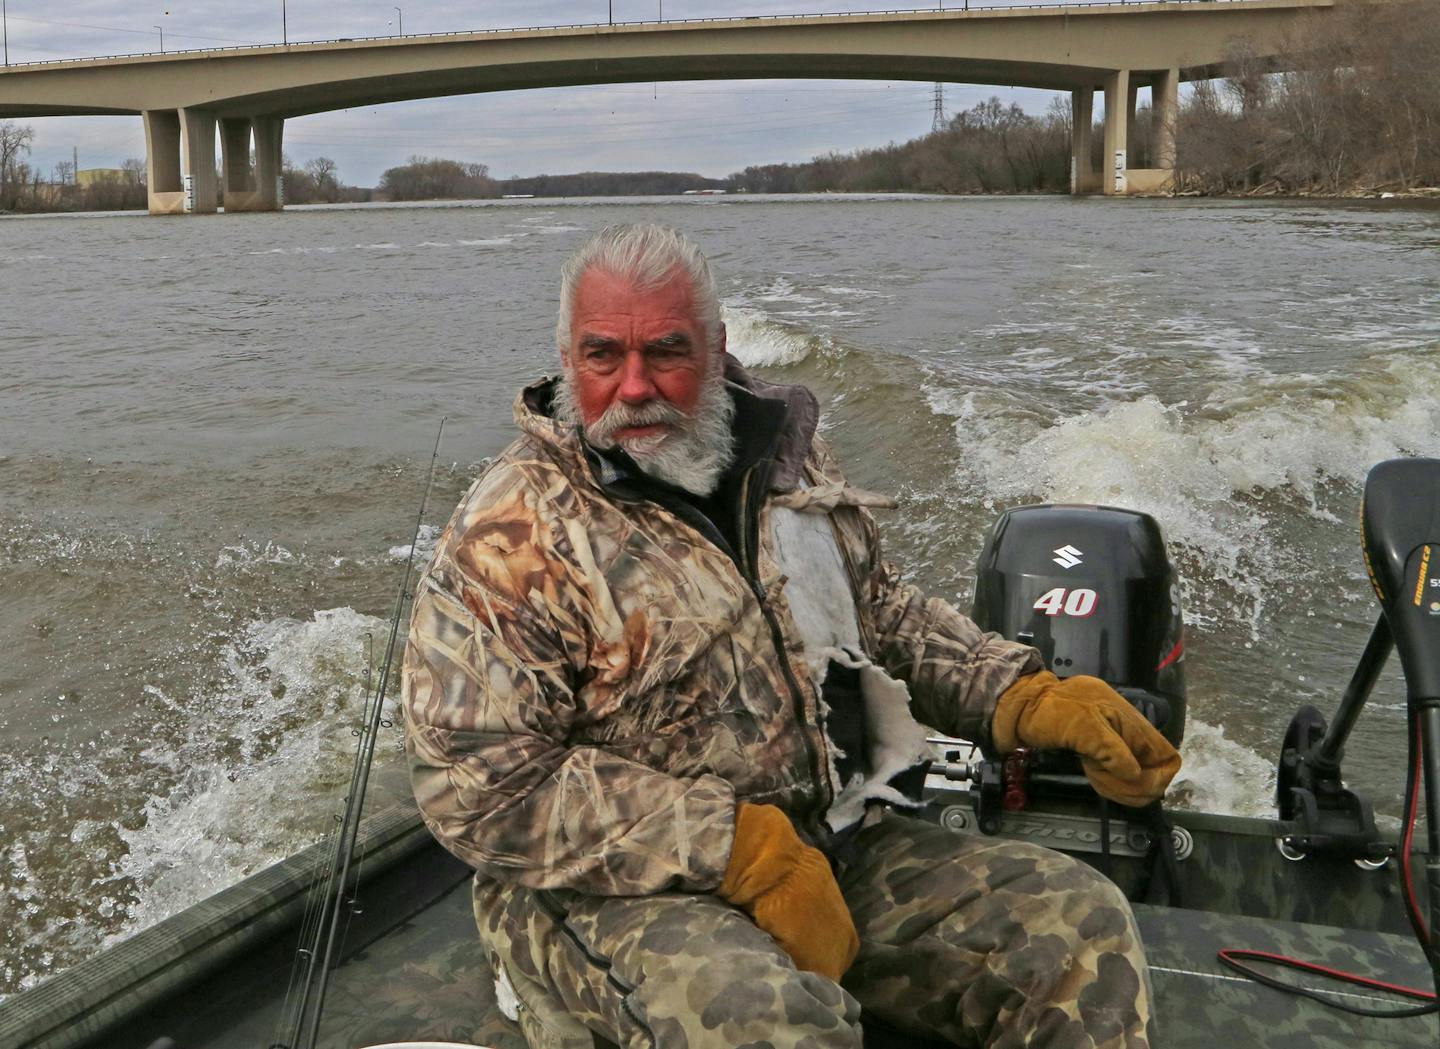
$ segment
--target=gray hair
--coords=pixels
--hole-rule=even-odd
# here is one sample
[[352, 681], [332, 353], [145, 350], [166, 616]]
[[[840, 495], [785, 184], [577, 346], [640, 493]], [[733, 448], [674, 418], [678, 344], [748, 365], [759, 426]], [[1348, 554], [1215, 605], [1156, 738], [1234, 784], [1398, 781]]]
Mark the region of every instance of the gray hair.
[[710, 352], [718, 345], [723, 327], [716, 283], [706, 258], [692, 241], [672, 228], [658, 224], [610, 224], [594, 234], [575, 251], [562, 267], [556, 341], [563, 357], [569, 350], [576, 290], [583, 275], [593, 268], [630, 282], [639, 289], [650, 290], [664, 286], [677, 270], [690, 282], [697, 317]]

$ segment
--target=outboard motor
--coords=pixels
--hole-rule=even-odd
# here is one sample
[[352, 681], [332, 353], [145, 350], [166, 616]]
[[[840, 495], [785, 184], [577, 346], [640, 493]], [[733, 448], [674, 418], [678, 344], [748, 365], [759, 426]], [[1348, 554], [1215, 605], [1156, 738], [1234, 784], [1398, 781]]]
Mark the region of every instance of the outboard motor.
[[[1176, 747], [1183, 738], [1186, 709], [1183, 626], [1177, 579], [1156, 520], [1144, 513], [1105, 506], [1042, 504], [1009, 509], [996, 520], [979, 555], [972, 618], [981, 628], [1039, 649], [1046, 667], [1062, 679], [1085, 674], [1102, 679], [1133, 704]], [[1172, 901], [1178, 900], [1174, 860], [1185, 832], [1171, 828], [1158, 805], [1114, 814], [1085, 777], [1079, 757], [1070, 751], [1039, 751], [1024, 747], [1008, 755], [976, 757], [959, 748], [943, 750], [928, 780], [940, 824], [960, 831], [976, 825], [985, 834], [1009, 834], [1044, 845], [1100, 854], [1101, 869], [1109, 873], [1110, 855], [1148, 858], [1143, 896], [1168, 884]], [[963, 801], [956, 801], [956, 783], [968, 783]]]
[[[972, 619], [982, 628], [1038, 648], [1048, 668], [1060, 678], [1083, 674], [1101, 678], [1132, 702], [1177, 747], [1183, 738], [1186, 704], [1183, 664], [1183, 625], [1176, 575], [1169, 561], [1158, 524], [1147, 514], [1104, 506], [1043, 504], [1007, 509], [995, 523], [979, 557]], [[1079, 763], [1067, 755], [1076, 772]]]

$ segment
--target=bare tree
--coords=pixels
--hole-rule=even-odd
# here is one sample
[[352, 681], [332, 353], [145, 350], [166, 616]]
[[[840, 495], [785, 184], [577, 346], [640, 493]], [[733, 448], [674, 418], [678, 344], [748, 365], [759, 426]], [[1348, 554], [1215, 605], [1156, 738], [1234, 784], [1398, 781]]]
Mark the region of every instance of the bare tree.
[[306, 162], [305, 171], [314, 182], [317, 195], [324, 201], [334, 203], [338, 198], [339, 186], [336, 161], [324, 156], [314, 158]]
[[147, 181], [147, 168], [145, 160], [137, 158], [127, 158], [121, 165], [122, 179], [128, 183], [134, 185], [145, 185]]
[[17, 205], [19, 193], [24, 187], [28, 172], [21, 172], [20, 157], [29, 154], [33, 135], [33, 127], [26, 125], [20, 125], [10, 121], [0, 121], [0, 209], [11, 210]]
[[1339, 193], [1388, 186], [1407, 188], [1419, 183], [1440, 184], [1440, 34], [1440, 0], [1349, 0], [1324, 17], [1310, 17], [1291, 34], [1283, 50], [1295, 58], [1295, 67], [1276, 73], [1243, 44], [1234, 50], [1224, 84], [1197, 83], [1180, 116], [1179, 146], [1181, 177], [1191, 187], [1214, 193], [1268, 186], [1284, 191]]
[[419, 156], [412, 156], [407, 164], [388, 169], [382, 173], [379, 189], [391, 200], [458, 199], [493, 197], [498, 195], [498, 186], [489, 176], [488, 165]]

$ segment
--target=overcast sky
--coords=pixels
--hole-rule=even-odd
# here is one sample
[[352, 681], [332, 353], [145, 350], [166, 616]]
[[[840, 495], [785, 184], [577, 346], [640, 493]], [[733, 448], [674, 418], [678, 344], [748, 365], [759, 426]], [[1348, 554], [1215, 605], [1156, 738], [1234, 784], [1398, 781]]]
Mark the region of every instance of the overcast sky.
[[[636, 84], [468, 95], [321, 114], [286, 121], [285, 151], [298, 164], [321, 154], [336, 160], [343, 182], [374, 186], [382, 170], [418, 154], [487, 163], [496, 177], [595, 170], [678, 170], [720, 177], [752, 164], [805, 160], [832, 150], [846, 151], [914, 138], [931, 129], [934, 85], [912, 82], [794, 80]], [[397, 32], [395, 5], [367, 0], [64, 0], [6, 0], [9, 60], [17, 62], [159, 50], [161, 28], [167, 50], [279, 42], [283, 7], [290, 41], [387, 35]], [[860, 11], [886, 6], [837, 0], [757, 0], [730, 4], [714, 0], [492, 0], [483, 4], [446, 0], [401, 0], [405, 34], [607, 21], [612, 3], [615, 22], [653, 20], [691, 18]], [[125, 158], [145, 156], [139, 117], [66, 117], [24, 120], [35, 129], [31, 162], [46, 172], [78, 148], [81, 168], [118, 166]], [[1037, 114], [1048, 105], [1052, 92], [945, 84], [946, 115], [996, 94]]]

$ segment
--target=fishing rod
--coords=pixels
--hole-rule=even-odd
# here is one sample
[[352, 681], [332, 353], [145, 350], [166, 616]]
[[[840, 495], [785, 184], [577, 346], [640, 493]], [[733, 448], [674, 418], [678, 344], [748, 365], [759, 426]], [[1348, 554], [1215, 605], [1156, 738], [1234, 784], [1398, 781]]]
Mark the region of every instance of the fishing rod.
[[369, 662], [367, 658], [367, 698], [362, 718], [345, 808], [329, 866], [321, 912], [307, 947], [299, 948], [297, 957], [305, 959], [306, 970], [288, 1042], [280, 1044], [280, 1049], [315, 1049], [330, 975], [333, 968], [346, 902], [346, 888], [355, 856], [359, 827], [379, 729], [385, 725], [382, 715], [405, 605], [408, 601], [413, 564], [434, 479], [446, 418], [440, 419], [428, 473], [393, 610], [377, 686], [372, 694], [369, 688]]

